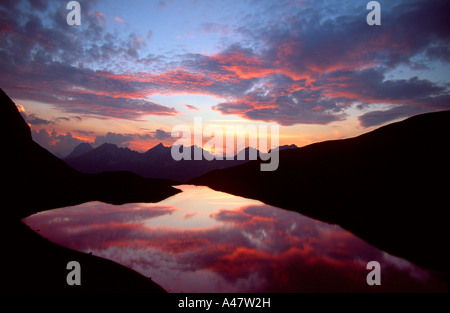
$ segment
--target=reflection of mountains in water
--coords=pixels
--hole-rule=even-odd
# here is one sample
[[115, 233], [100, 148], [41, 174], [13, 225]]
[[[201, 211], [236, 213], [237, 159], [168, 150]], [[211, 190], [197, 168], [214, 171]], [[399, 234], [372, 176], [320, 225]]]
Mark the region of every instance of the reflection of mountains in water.
[[[161, 143], [145, 152], [141, 153], [125, 148], [120, 148], [114, 144], [106, 143], [94, 149], [92, 146], [86, 143], [82, 143], [76, 147], [72, 153], [63, 160], [72, 167], [84, 173], [97, 173], [105, 171], [116, 171], [120, 170], [132, 172], [144, 177], [169, 179], [182, 182], [204, 174], [212, 170], [226, 168], [242, 164], [248, 162], [251, 151], [256, 152], [255, 156], [259, 157], [259, 153], [256, 149], [247, 147], [236, 154], [233, 160], [220, 160], [214, 159], [210, 153], [197, 146], [185, 147], [180, 149], [189, 149], [192, 160], [174, 160], [171, 154], [172, 147], [165, 146]], [[194, 160], [195, 150], [200, 150], [201, 160]], [[280, 146], [279, 150], [296, 148], [295, 144], [288, 146]], [[208, 161], [205, 155], [209, 155], [212, 160]]]
[[231, 168], [213, 171], [189, 182], [200, 185], [206, 185], [214, 189], [262, 201], [268, 204], [296, 211], [318, 219], [341, 225], [384, 250], [426, 266], [446, 271], [450, 238], [447, 215], [449, 199], [448, 195], [450, 171], [449, 127], [450, 123], [450, 110], [414, 116], [401, 122], [391, 124], [354, 138], [321, 142], [301, 148], [280, 151], [279, 168], [272, 172], [261, 172], [258, 160]]

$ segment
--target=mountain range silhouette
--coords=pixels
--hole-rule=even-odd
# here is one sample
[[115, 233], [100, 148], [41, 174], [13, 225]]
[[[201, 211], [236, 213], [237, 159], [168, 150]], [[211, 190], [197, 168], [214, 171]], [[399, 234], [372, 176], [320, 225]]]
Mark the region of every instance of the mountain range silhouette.
[[[73, 152], [63, 159], [67, 164], [81, 172], [86, 173], [98, 173], [106, 171], [128, 171], [139, 175], [143, 177], [154, 178], [159, 178], [182, 182], [195, 178], [215, 169], [227, 168], [245, 163], [249, 161], [249, 151], [254, 149], [259, 156], [259, 151], [253, 148], [248, 147], [240, 151], [235, 155], [233, 160], [216, 160], [218, 159], [208, 160], [204, 157], [200, 160], [193, 160], [194, 150], [200, 150], [202, 157], [206, 154], [212, 156], [210, 153], [197, 146], [183, 147], [191, 152], [192, 160], [174, 160], [171, 154], [172, 147], [165, 146], [161, 143], [143, 153], [135, 151], [109, 143], [105, 143], [95, 149], [89, 143], [82, 143], [73, 149]], [[297, 148], [294, 144], [279, 147], [280, 150]]]

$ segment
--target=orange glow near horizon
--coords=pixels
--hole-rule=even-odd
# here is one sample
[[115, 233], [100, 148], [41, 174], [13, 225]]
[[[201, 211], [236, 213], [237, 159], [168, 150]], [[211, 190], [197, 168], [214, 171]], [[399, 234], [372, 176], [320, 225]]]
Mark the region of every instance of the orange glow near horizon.
[[[180, 113], [175, 117], [170, 119], [154, 116], [144, 118], [136, 121], [114, 118], [105, 118], [99, 119], [95, 116], [78, 115], [74, 113], [68, 114], [54, 106], [41, 103], [18, 99], [18, 110], [22, 111], [26, 110], [27, 116], [34, 116], [48, 121], [48, 124], [30, 124], [31, 129], [37, 131], [46, 130], [48, 134], [53, 134], [57, 136], [63, 136], [69, 133], [74, 139], [94, 145], [97, 136], [104, 136], [109, 132], [130, 137], [130, 139], [118, 145], [127, 147], [135, 151], [144, 152], [161, 143], [170, 147], [178, 138], [172, 137], [161, 139], [152, 138], [147, 136], [148, 132], [153, 133], [158, 129], [162, 129], [170, 135], [171, 129], [178, 124], [185, 124], [193, 131], [193, 122], [195, 117], [202, 117], [204, 122], [203, 129], [208, 125], [215, 125], [221, 128], [225, 137], [225, 127], [240, 125], [267, 125], [269, 130], [271, 124], [250, 120], [237, 115], [241, 112], [236, 112], [235, 117], [230, 119], [229, 115], [223, 115], [218, 111], [210, 108], [215, 104], [226, 101], [207, 94], [199, 96], [190, 92], [186, 94], [182, 93], [178, 96], [166, 96], [162, 93], [155, 94], [154, 99], [149, 100], [176, 108]], [[369, 130], [357, 126], [359, 121], [349, 118], [347, 120], [334, 122], [327, 125], [303, 125], [279, 126], [279, 145], [289, 145], [294, 144], [299, 147], [320, 141], [353, 137]], [[266, 108], [273, 109], [278, 105], [273, 102], [261, 103], [250, 95], [246, 101], [251, 108]], [[226, 155], [226, 145], [223, 149], [206, 146], [206, 150], [215, 155], [219, 154]], [[204, 137], [202, 143], [206, 143], [211, 137]], [[193, 139], [184, 145], [188, 146], [192, 145]], [[190, 110], [188, 105], [198, 109]], [[55, 138], [49, 144], [55, 145]], [[317, 106], [313, 109], [321, 110]], [[240, 149], [235, 147], [234, 152]], [[248, 147], [247, 143], [242, 148]], [[299, 85], [296, 89], [302, 89]]]

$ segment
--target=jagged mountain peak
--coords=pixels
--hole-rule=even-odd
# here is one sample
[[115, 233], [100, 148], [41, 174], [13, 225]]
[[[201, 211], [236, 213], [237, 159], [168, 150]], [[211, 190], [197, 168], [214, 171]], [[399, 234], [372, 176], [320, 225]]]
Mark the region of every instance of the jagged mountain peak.
[[66, 157], [67, 159], [77, 157], [93, 150], [94, 149], [91, 144], [87, 143], [88, 142], [83, 142], [76, 146], [72, 152]]

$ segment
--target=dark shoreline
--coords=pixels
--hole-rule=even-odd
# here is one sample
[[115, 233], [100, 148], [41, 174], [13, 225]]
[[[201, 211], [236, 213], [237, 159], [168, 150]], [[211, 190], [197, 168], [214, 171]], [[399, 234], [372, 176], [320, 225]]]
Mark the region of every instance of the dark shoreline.
[[[4, 256], [1, 261], [1, 266], [3, 270], [1, 289], [1, 293], [146, 293], [165, 293], [166, 291], [157, 283], [135, 271], [112, 261], [66, 248], [54, 243], [39, 235], [39, 231], [31, 229], [21, 221], [21, 216], [6, 216], [0, 233], [5, 240]], [[69, 272], [66, 268], [68, 261], [76, 261], [80, 263], [81, 269], [81, 286], [69, 286], [66, 282], [66, 277]], [[35, 213], [57, 207], [53, 205], [47, 206], [39, 206], [39, 209], [32, 210], [28, 207], [20, 210], [18, 205], [8, 201], [10, 210], [28, 212], [22, 218]], [[180, 191], [170, 187], [172, 189], [165, 192], [164, 196], [158, 196], [150, 199], [144, 195], [131, 202], [140, 202], [144, 200], [151, 202], [157, 202]], [[110, 203], [121, 203], [130, 202], [128, 197], [122, 199], [115, 197]], [[73, 199], [72, 201], [67, 201], [67, 206], [84, 202]], [[62, 203], [58, 201], [58, 206]]]
[[[16, 221], [14, 226], [8, 229], [14, 229], [14, 236], [20, 235], [20, 239], [15, 241], [11, 244], [7, 244], [8, 257], [1, 262], [6, 273], [3, 277], [2, 293], [82, 293], [131, 292], [165, 293], [164, 289], [152, 280], [114, 262], [87, 254], [71, 250], [50, 242], [36, 233], [21, 222]], [[81, 269], [81, 286], [69, 286], [66, 282], [66, 277], [69, 272], [66, 268], [68, 261], [76, 261], [80, 263]]]

